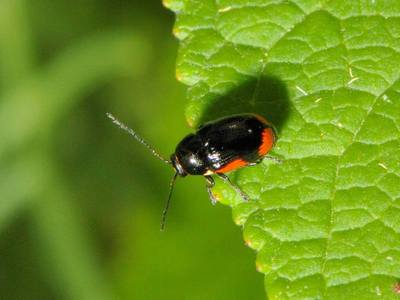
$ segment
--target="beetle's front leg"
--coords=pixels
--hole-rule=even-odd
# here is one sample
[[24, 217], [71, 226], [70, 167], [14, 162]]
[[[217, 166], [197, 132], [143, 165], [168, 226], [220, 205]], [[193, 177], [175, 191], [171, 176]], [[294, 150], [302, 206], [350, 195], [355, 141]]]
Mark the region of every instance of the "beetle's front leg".
[[211, 190], [214, 187], [215, 183], [214, 179], [210, 176], [208, 175], [204, 176], [204, 177], [206, 181], [206, 185], [207, 191], [209, 195], [212, 205], [215, 205], [217, 203], [217, 199], [214, 196]]
[[247, 202], [249, 200], [249, 196], [240, 189], [242, 188], [239, 187], [230, 180], [228, 176], [224, 174], [216, 173], [224, 182], [226, 182], [232, 186], [235, 190], [235, 191], [239, 193], [243, 200]]

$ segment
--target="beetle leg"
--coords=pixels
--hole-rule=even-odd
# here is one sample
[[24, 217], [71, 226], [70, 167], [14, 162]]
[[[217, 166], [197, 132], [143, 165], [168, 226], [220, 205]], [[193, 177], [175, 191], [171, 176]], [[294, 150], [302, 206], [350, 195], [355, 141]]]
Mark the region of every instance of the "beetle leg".
[[283, 160], [280, 159], [276, 157], [267, 155], [268, 156], [263, 157], [266, 159], [271, 160], [279, 164], [283, 163]]
[[214, 196], [211, 190], [214, 187], [215, 183], [214, 179], [210, 176], [208, 175], [204, 176], [204, 177], [206, 181], [206, 185], [207, 191], [209, 195], [212, 205], [215, 205], [217, 203], [217, 199]]
[[235, 190], [235, 191], [239, 193], [243, 200], [247, 202], [249, 200], [249, 196], [240, 189], [240, 187], [239, 187], [231, 181], [227, 175], [219, 173], [216, 173], [223, 181], [229, 183]]

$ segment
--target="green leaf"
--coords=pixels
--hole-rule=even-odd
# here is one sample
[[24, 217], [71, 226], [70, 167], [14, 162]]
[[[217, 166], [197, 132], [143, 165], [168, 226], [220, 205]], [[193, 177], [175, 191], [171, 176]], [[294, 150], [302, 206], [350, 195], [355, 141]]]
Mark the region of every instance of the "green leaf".
[[255, 167], [248, 167], [233, 173], [232, 177], [252, 198], [251, 202], [243, 203], [233, 190], [219, 182], [214, 191], [222, 203], [232, 206], [235, 223], [243, 226], [245, 243], [257, 251], [257, 269], [265, 274], [265, 286], [269, 299], [399, 299], [393, 288], [400, 277], [400, 14], [400, 2], [396, 0], [327, 1], [305, 0], [282, 1], [276, 0], [239, 0], [199, 1], [166, 0], [165, 5], [176, 12], [176, 24], [174, 32], [181, 42], [177, 64], [177, 78], [189, 86], [186, 115], [190, 125], [197, 126], [207, 120], [234, 113], [255, 112], [267, 117], [278, 128], [279, 140], [272, 154], [284, 159], [284, 163], [278, 165], [266, 160]]

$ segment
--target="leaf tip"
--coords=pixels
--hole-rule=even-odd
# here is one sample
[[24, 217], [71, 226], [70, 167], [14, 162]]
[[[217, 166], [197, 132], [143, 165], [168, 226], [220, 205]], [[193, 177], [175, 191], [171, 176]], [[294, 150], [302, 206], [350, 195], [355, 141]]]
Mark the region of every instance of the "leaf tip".
[[256, 260], [256, 271], [260, 273], [264, 273], [263, 274], [267, 273], [270, 269], [268, 265], [264, 263], [259, 260]]
[[247, 238], [245, 238], [244, 241], [246, 246], [247, 246], [252, 249], [255, 249], [255, 245], [253, 244], [252, 240], [251, 240]]
[[162, 2], [163, 6], [175, 12], [177, 12], [183, 9], [184, 3], [183, 5], [183, 1], [171, 0], [162, 0]]
[[261, 265], [257, 262], [256, 263], [256, 271], [260, 273], [264, 273], [262, 271], [262, 269]]
[[179, 69], [176, 69], [176, 71], [175, 76], [178, 81], [181, 82], [183, 81], [183, 77], [181, 73], [180, 71], [179, 73]]
[[174, 26], [172, 32], [175, 37], [180, 40], [182, 40], [186, 38], [188, 34], [187, 33], [186, 31], [182, 30], [177, 26]]

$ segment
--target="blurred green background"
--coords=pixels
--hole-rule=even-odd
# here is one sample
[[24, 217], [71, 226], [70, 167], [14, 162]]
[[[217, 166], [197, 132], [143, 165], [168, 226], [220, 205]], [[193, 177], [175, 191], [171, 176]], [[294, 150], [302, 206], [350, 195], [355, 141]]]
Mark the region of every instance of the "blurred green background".
[[232, 223], [230, 208], [219, 205], [212, 207], [208, 199], [203, 178], [186, 178], [177, 182], [165, 232], [159, 232], [159, 223], [172, 170], [153, 157], [146, 149], [112, 124], [105, 116], [105, 112], [111, 112], [134, 128], [166, 156], [170, 154], [181, 137], [190, 131], [184, 120], [185, 87], [177, 82], [174, 74], [178, 43], [171, 34], [174, 17], [159, 1], [53, 0], [0, 0], [0, 299], [264, 299], [263, 276], [255, 271], [253, 252], [244, 246], [240, 229]]

